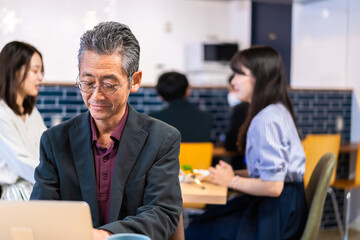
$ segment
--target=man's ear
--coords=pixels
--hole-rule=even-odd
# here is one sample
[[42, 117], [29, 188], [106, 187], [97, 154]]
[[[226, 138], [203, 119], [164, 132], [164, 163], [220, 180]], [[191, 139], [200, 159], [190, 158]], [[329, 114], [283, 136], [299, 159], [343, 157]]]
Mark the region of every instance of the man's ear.
[[132, 76], [132, 86], [130, 88], [131, 93], [136, 93], [140, 87], [141, 85], [142, 75], [142, 71], [139, 71], [135, 72]]

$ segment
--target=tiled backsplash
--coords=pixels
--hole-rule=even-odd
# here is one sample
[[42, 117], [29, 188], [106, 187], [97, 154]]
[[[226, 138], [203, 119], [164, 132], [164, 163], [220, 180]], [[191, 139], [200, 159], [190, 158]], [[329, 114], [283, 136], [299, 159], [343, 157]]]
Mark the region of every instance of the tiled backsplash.
[[[342, 135], [342, 141], [350, 141], [351, 113], [352, 91], [322, 90], [289, 90], [289, 94], [294, 106], [296, 116], [301, 133], [304, 137], [309, 133], [337, 133], [337, 121], [342, 120], [343, 124]], [[87, 110], [81, 97], [79, 89], [71, 86], [65, 86], [56, 85], [41, 87], [37, 103], [37, 106], [44, 119], [45, 123], [49, 127], [55, 122], [62, 120], [66, 120]], [[213, 125], [211, 135], [213, 143], [218, 143], [221, 135], [225, 132], [228, 125], [230, 113], [229, 107], [227, 103], [227, 90], [223, 88], [194, 88], [191, 93], [190, 100], [193, 104], [197, 105], [202, 109], [211, 112], [213, 117]], [[166, 104], [159, 99], [154, 88], [146, 87], [141, 89], [135, 94], [131, 94], [129, 100], [130, 104], [139, 112], [147, 114], [151, 111], [156, 111], [162, 109]], [[336, 223], [330, 199], [326, 200], [322, 225], [327, 226], [335, 225]], [[338, 171], [348, 172], [348, 161], [349, 157], [343, 156], [339, 158], [339, 164]], [[337, 198], [340, 203], [340, 209], [342, 209], [343, 201], [343, 191], [337, 191]]]
[[[343, 124], [342, 137], [343, 141], [349, 141], [350, 137], [351, 103], [352, 91], [294, 90], [290, 90], [289, 94], [294, 106], [296, 116], [301, 133], [305, 136], [309, 133], [336, 133], [337, 118], [343, 118]], [[76, 87], [55, 85], [57, 86], [45, 86], [41, 87], [37, 103], [38, 108], [43, 117], [45, 122], [49, 128], [52, 124], [52, 120], [60, 118], [66, 120], [82, 112], [87, 110], [83, 102], [79, 91]], [[213, 117], [212, 141], [215, 143], [218, 139], [221, 133], [225, 132], [228, 124], [230, 112], [227, 102], [227, 89], [205, 88], [201, 89], [193, 89], [190, 97], [190, 101], [204, 110], [211, 112]], [[131, 94], [129, 100], [130, 104], [138, 111], [145, 114], [162, 109], [166, 104], [159, 99], [154, 88], [140, 88], [136, 94]]]

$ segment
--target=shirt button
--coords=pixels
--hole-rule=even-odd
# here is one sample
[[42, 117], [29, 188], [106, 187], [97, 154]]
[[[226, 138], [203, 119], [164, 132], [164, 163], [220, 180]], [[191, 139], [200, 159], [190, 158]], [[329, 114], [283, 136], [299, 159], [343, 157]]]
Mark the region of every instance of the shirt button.
[[103, 180], [107, 180], [108, 179], [108, 175], [107, 174], [103, 174]]
[[107, 162], [108, 158], [106, 157], [104, 157], [103, 160], [103, 162]]

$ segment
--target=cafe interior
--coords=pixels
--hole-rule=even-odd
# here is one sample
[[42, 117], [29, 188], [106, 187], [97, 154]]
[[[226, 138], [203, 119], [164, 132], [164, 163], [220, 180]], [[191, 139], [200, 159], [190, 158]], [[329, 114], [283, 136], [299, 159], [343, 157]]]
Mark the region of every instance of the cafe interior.
[[[180, 165], [192, 165], [193, 169], [206, 170], [220, 160], [231, 161], [238, 152], [224, 150], [223, 144], [231, 113], [227, 99], [228, 89], [228, 78], [231, 74], [229, 61], [235, 52], [255, 45], [268, 45], [280, 52], [285, 64], [289, 95], [293, 105], [306, 157], [305, 186], [320, 157], [330, 152], [336, 155], [335, 166], [328, 184], [323, 186], [322, 198], [311, 200], [318, 206], [322, 206], [314, 216], [308, 231], [314, 231], [318, 239], [358, 239], [360, 235], [360, 155], [358, 151], [360, 135], [360, 83], [359, 79], [360, 71], [360, 1], [356, 0], [134, 0], [85, 0], [73, 1], [69, 0], [55, 1], [38, 0], [30, 1], [14, 0], [10, 1], [0, 0], [0, 47], [13, 40], [27, 41], [40, 49], [44, 58], [45, 74], [36, 105], [48, 128], [87, 111], [78, 88], [74, 84], [78, 74], [77, 53], [80, 35], [101, 21], [117, 21], [127, 24], [136, 36], [141, 46], [140, 67], [143, 73], [142, 85], [138, 92], [130, 95], [129, 102], [138, 112], [146, 114], [163, 109], [167, 104], [158, 97], [155, 87], [158, 76], [165, 71], [178, 71], [187, 75], [192, 90], [189, 101], [212, 115], [211, 141], [206, 147], [202, 144], [191, 146], [182, 143], [180, 150]], [[198, 184], [191, 178], [187, 180], [186, 173], [181, 184], [184, 204], [183, 214], [185, 228], [193, 216], [202, 212], [205, 204], [226, 204], [227, 189], [208, 183], [205, 175]], [[315, 189], [314, 196], [322, 190]], [[207, 191], [200, 191], [203, 186]]]

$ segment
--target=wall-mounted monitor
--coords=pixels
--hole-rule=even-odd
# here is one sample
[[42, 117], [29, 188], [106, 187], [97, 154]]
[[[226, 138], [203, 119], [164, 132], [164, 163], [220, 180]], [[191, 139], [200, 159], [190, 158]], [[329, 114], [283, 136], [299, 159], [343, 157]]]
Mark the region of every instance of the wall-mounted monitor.
[[204, 61], [230, 61], [232, 57], [238, 50], [238, 44], [236, 43], [219, 43], [217, 44], [203, 44], [204, 53], [203, 58], [204, 56]]
[[236, 42], [224, 41], [219, 42], [195, 42], [187, 45], [186, 54], [186, 68], [189, 79], [192, 85], [197, 85], [202, 86], [207, 85], [222, 86], [226, 86], [228, 82], [227, 79], [232, 73], [229, 64], [232, 57], [239, 49], [239, 44]]
[[217, 42], [213, 43], [205, 42], [196, 42], [187, 45], [186, 54], [186, 60], [187, 71], [194, 72], [211, 71], [215, 71], [230, 70], [229, 63], [232, 57], [239, 49], [239, 44], [235, 42]]

